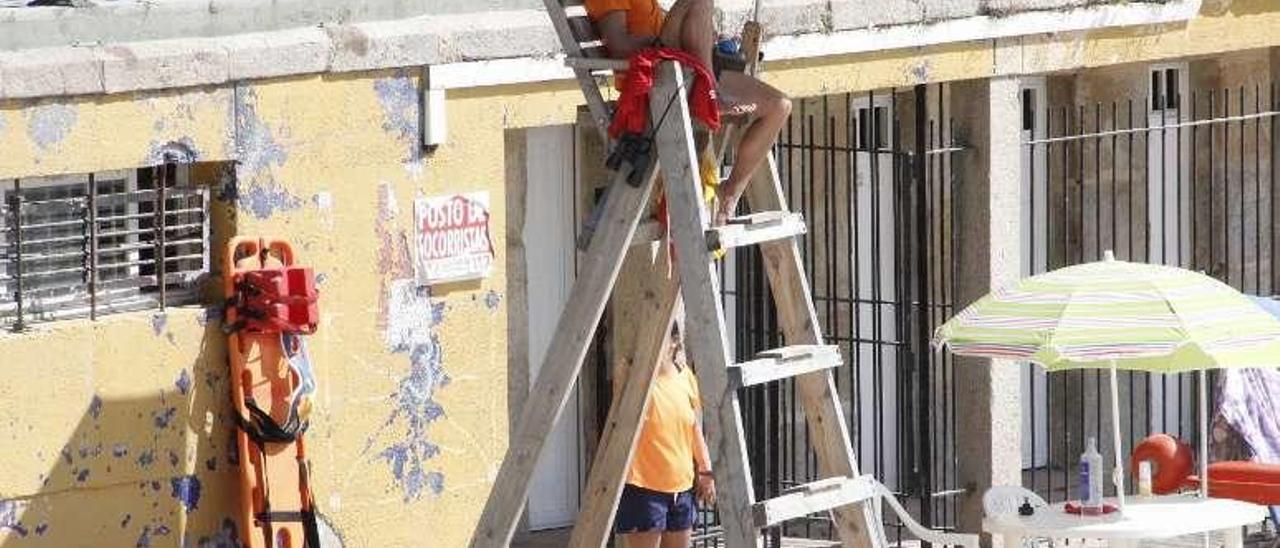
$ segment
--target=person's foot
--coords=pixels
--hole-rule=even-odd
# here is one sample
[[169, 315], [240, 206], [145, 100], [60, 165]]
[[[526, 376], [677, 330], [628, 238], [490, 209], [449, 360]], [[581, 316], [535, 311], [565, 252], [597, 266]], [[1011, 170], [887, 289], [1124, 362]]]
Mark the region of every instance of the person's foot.
[[722, 184], [716, 198], [712, 226], [724, 226], [734, 214], [737, 208], [737, 197], [727, 197], [724, 195], [725, 185]]

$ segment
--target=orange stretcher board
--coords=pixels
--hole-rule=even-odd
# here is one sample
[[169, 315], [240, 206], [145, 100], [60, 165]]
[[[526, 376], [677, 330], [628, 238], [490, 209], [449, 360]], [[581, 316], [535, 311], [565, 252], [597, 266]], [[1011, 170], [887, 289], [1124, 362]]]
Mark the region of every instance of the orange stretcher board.
[[[246, 430], [244, 423], [251, 414], [248, 402], [253, 401], [277, 423], [284, 424], [290, 419], [293, 392], [301, 381], [290, 369], [280, 332], [263, 332], [247, 329], [235, 329], [228, 334], [228, 349], [233, 409], [239, 414], [241, 426], [237, 431], [241, 484], [239, 520], [246, 548], [318, 548], [316, 523], [303, 435], [300, 431], [294, 441], [282, 443], [256, 440]], [[228, 243], [223, 266], [224, 295], [230, 304], [237, 295], [236, 275], [250, 271], [288, 267], [294, 263], [294, 254], [290, 245], [282, 240], [236, 237]], [[224, 326], [236, 326], [240, 320], [236, 306], [227, 306]]]

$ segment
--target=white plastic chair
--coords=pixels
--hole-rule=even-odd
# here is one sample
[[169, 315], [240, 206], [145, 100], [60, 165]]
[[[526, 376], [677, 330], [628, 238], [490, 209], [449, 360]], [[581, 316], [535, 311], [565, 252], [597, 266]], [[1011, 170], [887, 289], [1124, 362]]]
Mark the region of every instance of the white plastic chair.
[[[1038, 513], [1049, 506], [1048, 502], [1034, 492], [1021, 486], [1003, 485], [990, 487], [983, 496], [983, 508], [987, 517], [1010, 516], [1018, 516], [1020, 507], [1025, 503], [1029, 503]], [[1029, 538], [1024, 540], [1022, 546], [1026, 548], [1034, 548], [1053, 547], [1053, 539], [1046, 538]]]
[[1005, 515], [1017, 515], [1020, 507], [1026, 502], [1030, 502], [1031, 506], [1037, 510], [1050, 506], [1044, 499], [1034, 492], [1021, 486], [1002, 485], [994, 486], [987, 490], [983, 497], [983, 506], [985, 514], [989, 517]]
[[[877, 515], [883, 517], [881, 504], [886, 502], [898, 517], [903, 525], [919, 540], [937, 545], [945, 545], [969, 548], [980, 548], [980, 536], [972, 534], [949, 533], [928, 528], [915, 521], [907, 510], [902, 506], [893, 493], [887, 487], [872, 479], [878, 496], [875, 500], [874, 508]], [[879, 547], [888, 548], [888, 542], [883, 529], [883, 519], [879, 519], [876, 525], [880, 525], [880, 530], [875, 534], [874, 541]]]

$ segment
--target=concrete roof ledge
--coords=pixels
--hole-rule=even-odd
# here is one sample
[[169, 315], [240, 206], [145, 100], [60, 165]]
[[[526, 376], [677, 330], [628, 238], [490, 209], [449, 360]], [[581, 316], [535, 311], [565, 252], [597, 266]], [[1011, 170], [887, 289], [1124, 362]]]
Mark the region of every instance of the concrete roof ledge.
[[228, 79], [233, 80], [245, 80], [323, 72], [329, 68], [331, 55], [331, 39], [324, 30], [317, 28], [302, 28], [276, 32], [252, 33], [232, 36], [221, 40], [221, 44], [228, 52]]
[[[432, 65], [432, 87], [443, 88], [554, 80], [573, 77], [558, 59], [558, 41], [542, 10], [516, 10], [424, 16], [387, 21], [334, 24], [208, 38], [194, 37], [86, 46], [72, 46], [0, 52], [0, 99], [106, 93], [218, 84], [231, 81], [328, 72], [343, 72]], [[934, 45], [942, 43], [986, 40], [1050, 32], [1073, 32], [1097, 28], [1187, 21], [1199, 12], [1202, 0], [1173, 0], [1078, 6], [1055, 11], [1030, 11], [997, 17], [982, 15], [925, 23], [867, 27], [861, 0], [770, 0], [761, 16], [770, 36], [765, 46], [767, 60], [785, 60]], [[721, 28], [738, 28], [751, 14], [752, 0], [721, 0]], [[884, 0], [888, 15], [908, 22], [931, 14], [921, 12], [918, 0]], [[946, 0], [962, 11], [975, 8], [970, 4], [994, 0]], [[1098, 0], [1043, 0], [1073, 4]], [[243, 0], [191, 0], [218, 3]]]
[[137, 90], [171, 88], [223, 83], [229, 80], [229, 56], [226, 48], [217, 39], [174, 39], [105, 46], [101, 48], [103, 89], [107, 93], [115, 93]]
[[11, 53], [0, 53], [0, 98], [30, 98], [54, 95], [96, 94], [105, 92], [103, 81], [103, 65], [99, 49], [95, 47], [63, 47], [59, 48], [43, 48]]

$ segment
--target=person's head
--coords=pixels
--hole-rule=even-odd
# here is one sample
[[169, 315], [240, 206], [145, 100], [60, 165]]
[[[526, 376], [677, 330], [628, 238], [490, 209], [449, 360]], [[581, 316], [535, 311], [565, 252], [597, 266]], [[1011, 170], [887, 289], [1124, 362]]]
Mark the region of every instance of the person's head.
[[684, 345], [682, 321], [678, 320], [673, 322], [669, 333], [668, 346], [670, 361], [677, 368], [682, 369], [688, 365], [688, 360]]

